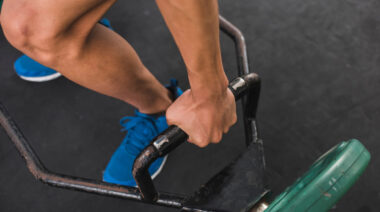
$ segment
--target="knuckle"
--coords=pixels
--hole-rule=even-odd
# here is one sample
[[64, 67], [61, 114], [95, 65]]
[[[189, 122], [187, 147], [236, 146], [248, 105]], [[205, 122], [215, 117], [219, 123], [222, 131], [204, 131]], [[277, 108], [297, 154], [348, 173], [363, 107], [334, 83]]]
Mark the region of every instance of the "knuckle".
[[212, 139], [211, 142], [214, 143], [219, 143], [220, 142], [222, 138], [222, 134], [220, 133], [216, 134]]
[[237, 123], [237, 116], [236, 113], [233, 117], [232, 121], [232, 125], [236, 123]]
[[202, 148], [206, 147], [208, 144], [207, 142], [197, 142], [197, 144], [196, 145]]
[[176, 117], [171, 108], [169, 107], [167, 111], [166, 112], [166, 118], [168, 125], [174, 125], [174, 124], [178, 125], [177, 120], [176, 122]]
[[168, 125], [172, 125], [173, 123], [173, 118], [171, 114], [172, 113], [166, 113], [166, 120], [168, 124]]
[[208, 140], [203, 138], [199, 138], [191, 137], [193, 138], [189, 139], [189, 143], [190, 142], [196, 145], [197, 146], [201, 147], [202, 148], [207, 146], [209, 142], [206, 141]]

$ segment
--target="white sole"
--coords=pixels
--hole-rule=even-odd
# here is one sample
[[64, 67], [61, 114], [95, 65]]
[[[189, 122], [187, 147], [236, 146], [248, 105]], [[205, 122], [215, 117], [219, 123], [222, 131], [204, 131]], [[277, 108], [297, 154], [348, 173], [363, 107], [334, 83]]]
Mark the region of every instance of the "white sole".
[[163, 160], [162, 163], [157, 171], [151, 176], [153, 180], [161, 171], [162, 171], [163, 167], [165, 164], [168, 156], [166, 155]]
[[21, 76], [19, 75], [20, 78], [26, 81], [35, 82], [44, 82], [53, 80], [61, 76], [61, 74], [57, 72], [57, 73], [47, 76], [41, 77], [27, 77]]
[[[152, 180], [159, 175], [163, 168], [167, 160], [167, 154], [163, 159], [162, 163], [157, 171], [151, 175]], [[127, 182], [123, 182], [116, 180], [115, 181], [110, 175], [109, 178], [112, 178], [110, 181], [114, 181], [115, 182], [111, 182], [107, 181], [110, 183], [117, 184], [121, 185], [130, 184], [130, 182], [126, 183]], [[135, 185], [131, 187], [136, 187], [137, 189], [137, 185]], [[104, 180], [104, 177], [103, 180], [104, 182], [108, 182]]]

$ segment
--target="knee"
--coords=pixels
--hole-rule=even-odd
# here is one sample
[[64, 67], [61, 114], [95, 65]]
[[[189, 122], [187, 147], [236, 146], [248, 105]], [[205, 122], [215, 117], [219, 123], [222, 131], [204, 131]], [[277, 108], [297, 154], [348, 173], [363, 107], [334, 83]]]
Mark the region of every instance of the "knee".
[[6, 38], [9, 42], [11, 44], [18, 49], [26, 45], [28, 27], [27, 26], [27, 19], [21, 16], [13, 16], [6, 11], [1, 14], [1, 24], [3, 32]]
[[42, 63], [46, 65], [52, 66], [56, 63], [59, 52], [59, 46], [62, 46], [62, 37], [59, 32], [60, 30], [48, 20], [45, 21], [41, 19], [40, 15], [35, 13], [31, 9], [25, 8], [21, 12], [19, 10], [17, 15], [3, 11], [1, 15], [1, 25], [5, 36], [11, 45], [22, 52]]

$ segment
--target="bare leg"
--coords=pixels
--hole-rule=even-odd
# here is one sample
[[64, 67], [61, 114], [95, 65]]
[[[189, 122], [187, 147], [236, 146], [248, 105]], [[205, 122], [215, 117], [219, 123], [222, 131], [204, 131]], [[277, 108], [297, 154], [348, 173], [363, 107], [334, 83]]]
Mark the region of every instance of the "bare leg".
[[21, 51], [42, 64], [58, 71], [71, 80], [83, 86], [103, 94], [114, 97], [131, 104], [144, 113], [154, 113], [165, 111], [172, 102], [169, 93], [147, 69], [142, 63], [134, 50], [129, 43], [116, 33], [97, 23], [107, 10], [114, 4], [115, 0], [86, 0], [82, 1], [72, 0], [36, 0], [32, 1], [24, 0], [5, 0], [2, 10], [1, 23], [5, 35], [10, 43]]

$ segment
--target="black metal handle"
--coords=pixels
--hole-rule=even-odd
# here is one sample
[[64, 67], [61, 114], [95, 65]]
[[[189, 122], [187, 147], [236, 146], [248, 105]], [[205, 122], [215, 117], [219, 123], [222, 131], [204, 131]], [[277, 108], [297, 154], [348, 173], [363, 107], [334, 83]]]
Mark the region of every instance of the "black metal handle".
[[[152, 180], [150, 175], [148, 171], [149, 166], [159, 157], [166, 155], [188, 139], [188, 135], [182, 130], [176, 126], [170, 126], [169, 128], [155, 138], [153, 140], [139, 155], [135, 160], [132, 172], [137, 185], [140, 191], [143, 200], [149, 202], [155, 202], [158, 198], [158, 193], [155, 188]], [[252, 89], [254, 89], [255, 85], [259, 84], [259, 79], [258, 75], [254, 73], [250, 73], [241, 77], [235, 78], [231, 83], [230, 81], [229, 87], [235, 97], [235, 101], [239, 99]]]

